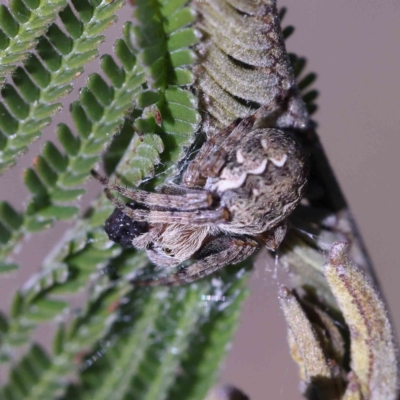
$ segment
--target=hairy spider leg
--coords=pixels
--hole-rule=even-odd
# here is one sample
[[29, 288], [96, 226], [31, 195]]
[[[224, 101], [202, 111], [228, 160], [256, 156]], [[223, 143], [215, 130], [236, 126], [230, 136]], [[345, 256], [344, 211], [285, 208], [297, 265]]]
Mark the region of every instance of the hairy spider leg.
[[196, 156], [188, 166], [183, 179], [185, 184], [190, 187], [195, 186], [201, 184], [201, 178], [200, 169], [201, 165], [210, 153], [215, 147], [220, 145], [227, 136], [229, 136], [230, 132], [234, 129], [242, 122], [239, 118], [227, 127], [221, 130], [212, 137], [208, 138], [206, 142], [202, 146], [200, 150]]
[[183, 284], [190, 283], [209, 275], [222, 268], [230, 264], [236, 264], [250, 257], [259, 247], [257, 242], [249, 238], [242, 238], [225, 237], [218, 238], [220, 247], [222, 244], [222, 249], [217, 253], [205, 256], [204, 258], [172, 275], [157, 279], [139, 280], [132, 280], [131, 283], [136, 286], [178, 286]]
[[247, 132], [251, 131], [254, 125], [254, 120], [249, 117], [244, 120], [234, 129], [230, 133], [222, 142], [219, 146], [212, 149], [207, 156], [202, 162], [200, 166], [200, 172], [203, 177], [214, 177], [218, 176], [218, 175], [225, 164], [227, 156], [230, 150], [235, 148], [238, 142], [243, 139]]
[[181, 195], [189, 193], [193, 195], [197, 194], [201, 194], [203, 197], [205, 192], [210, 193], [202, 189], [189, 188], [185, 186], [171, 183], [166, 183], [161, 186], [157, 188], [157, 192], [164, 194], [173, 195]]
[[111, 182], [106, 178], [102, 176], [92, 169], [91, 173], [93, 177], [99, 181], [105, 186], [110, 189], [113, 190], [134, 201], [145, 205], [150, 208], [155, 207], [163, 209], [175, 209], [181, 211], [188, 211], [208, 208], [211, 204], [213, 200], [211, 194], [206, 191], [197, 190], [193, 192], [188, 191], [184, 192], [182, 188], [182, 193], [178, 195], [174, 194], [153, 193], [141, 190], [134, 190], [125, 188], [117, 184]]
[[107, 187], [104, 191], [108, 199], [125, 214], [137, 222], [144, 221], [152, 223], [164, 223], [166, 224], [177, 223], [185, 225], [205, 225], [219, 223], [228, 221], [230, 217], [229, 211], [225, 208], [221, 207], [213, 210], [179, 211], [163, 211], [153, 210], [133, 209], [127, 206], [112, 195]]

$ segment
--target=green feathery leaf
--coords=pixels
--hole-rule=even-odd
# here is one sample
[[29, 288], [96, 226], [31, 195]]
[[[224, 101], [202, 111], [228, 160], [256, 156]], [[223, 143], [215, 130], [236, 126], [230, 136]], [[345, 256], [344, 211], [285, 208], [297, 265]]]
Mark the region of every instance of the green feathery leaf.
[[[125, 357], [112, 357], [117, 364], [126, 362], [127, 367], [123, 382], [116, 388], [116, 381], [110, 373], [103, 382], [105, 393], [117, 393], [121, 399], [138, 390], [143, 379], [143, 372], [150, 361], [157, 376], [155, 385], [146, 380], [146, 399], [159, 398], [160, 392], [165, 396], [176, 384], [175, 371], [182, 364], [190, 342], [196, 334], [198, 328], [206, 324], [211, 328], [201, 296], [212, 293], [211, 278], [199, 284], [176, 289], [169, 294], [167, 302], [161, 293], [169, 293], [168, 289], [151, 290], [135, 289], [127, 297], [132, 300], [129, 304], [136, 307], [137, 318], [125, 324], [124, 330], [130, 335], [120, 333], [121, 325], [116, 318], [127, 303], [120, 301], [127, 292], [130, 284], [123, 280], [114, 282], [101, 275], [101, 267], [123, 276], [149, 264], [147, 258], [140, 253], [122, 250], [117, 246], [110, 246], [104, 231], [100, 227], [112, 210], [112, 205], [102, 197], [87, 215], [88, 219], [80, 222], [66, 237], [56, 253], [47, 260], [43, 273], [30, 281], [15, 299], [13, 312], [3, 339], [2, 348], [4, 355], [10, 355], [14, 346], [26, 343], [37, 324], [48, 320], [54, 316], [53, 310], [59, 310], [65, 305], [57, 299], [57, 295], [74, 292], [84, 286], [90, 276], [97, 281], [88, 306], [72, 323], [69, 329], [60, 328], [56, 336], [54, 345], [55, 353], [49, 360], [45, 370], [23, 388], [23, 396], [27, 399], [52, 398], [63, 394], [65, 378], [77, 370], [79, 358], [97, 342], [100, 346], [108, 336], [114, 341], [107, 358], [121, 347]], [[145, 108], [141, 115], [157, 118], [157, 108], [161, 118], [155, 126], [154, 133], [146, 133], [142, 138], [134, 137], [119, 164], [118, 173], [124, 179], [138, 183], [141, 179], [154, 173], [154, 166], [161, 158], [163, 163], [158, 172], [169, 170], [171, 165], [181, 158], [185, 147], [190, 145], [199, 122], [196, 99], [189, 92], [167, 84], [164, 89], [157, 90], [158, 100], [154, 103], [155, 95], [143, 95], [140, 99], [140, 105]], [[82, 137], [77, 126], [79, 140], [68, 141], [75, 136], [63, 126], [63, 134], [66, 154], [61, 162], [51, 168], [54, 174], [46, 172], [46, 165], [41, 161], [41, 170], [31, 171], [32, 190], [39, 199], [58, 183], [56, 176], [64, 171], [70, 157], [77, 157], [81, 150], [80, 142]], [[126, 122], [123, 134], [117, 137], [105, 157], [110, 169], [115, 163], [125, 141], [122, 136], [133, 136]], [[232, 284], [228, 283], [218, 291], [229, 298], [225, 314], [232, 322], [238, 314], [230, 310], [231, 306], [238, 307], [237, 301], [233, 298], [243, 298], [243, 290], [235, 290], [228, 293]], [[153, 327], [148, 344], [134, 366], [130, 361], [129, 355], [136, 350], [136, 344], [140, 337], [143, 345], [143, 330]], [[87, 369], [82, 376], [83, 386], [69, 388], [85, 398], [95, 370]], [[8, 396], [18, 385], [20, 363], [10, 375], [10, 382], [2, 391]], [[51, 166], [60, 155], [48, 144], [41, 157]], [[215, 376], [217, 366], [226, 348], [222, 343], [214, 359], [215, 369], [209, 370], [207, 377], [210, 382]], [[154, 365], [154, 354], [160, 351], [164, 353], [168, 361], [163, 365]], [[153, 341], [162, 334], [166, 342], [158, 347]], [[161, 320], [170, 314], [167, 333]], [[83, 125], [91, 121], [81, 113], [78, 117]], [[237, 280], [237, 286], [243, 285], [246, 277]], [[176, 7], [175, 13], [182, 15], [182, 7]], [[221, 326], [217, 323], [212, 326], [216, 333]], [[88, 365], [92, 359], [90, 355], [83, 364]], [[214, 302], [212, 309], [217, 310], [219, 304]], [[238, 267], [231, 270], [232, 275], [238, 271]], [[142, 304], [135, 305], [134, 297]], [[223, 344], [230, 338], [224, 335]], [[204, 394], [208, 387], [202, 386]], [[165, 145], [166, 150], [159, 156]], [[99, 366], [105, 363], [99, 360]]]
[[54, 22], [59, 11], [66, 7], [68, 1], [64, 0], [49, 0], [35, 1], [9, 0], [9, 8], [0, 4], [0, 86], [4, 83], [6, 75], [12, 73], [15, 69], [18, 63], [27, 59], [31, 54], [37, 43], [37, 39], [45, 33], [49, 25]]
[[[58, 131], [59, 139], [67, 154], [61, 154], [54, 145], [46, 144], [41, 157], [37, 157], [33, 169], [27, 170], [24, 176], [26, 184], [32, 195], [23, 224], [11, 233], [6, 232], [4, 242], [9, 235], [6, 245], [0, 247], [0, 253], [5, 257], [25, 233], [41, 231], [50, 227], [56, 219], [70, 219], [78, 213], [78, 208], [65, 204], [74, 201], [84, 193], [83, 189], [75, 187], [82, 184], [87, 177], [91, 168], [96, 164], [110, 137], [123, 122], [123, 117], [133, 105], [136, 98], [138, 107], [145, 107], [140, 117], [135, 119], [135, 127], [139, 132], [154, 133], [166, 133], [164, 140], [170, 150], [166, 154], [162, 162], [170, 162], [183, 154], [185, 149], [193, 140], [193, 135], [200, 122], [196, 99], [191, 93], [176, 86], [175, 81], [164, 90], [160, 89], [157, 93], [149, 91], [142, 92], [145, 75], [136, 63], [128, 41], [120, 39], [115, 43], [115, 52], [123, 67], [118, 66], [110, 55], [103, 56], [101, 64], [103, 71], [115, 88], [110, 87], [98, 74], [93, 74], [88, 81], [88, 86], [81, 91], [80, 102], [76, 102], [71, 105], [71, 114], [78, 134], [76, 138], [67, 126], [59, 124]], [[159, 153], [163, 152], [163, 145], [157, 137], [148, 134], [137, 148], [138, 156], [130, 161], [131, 167], [124, 181], [138, 182], [153, 171], [153, 166], [160, 161]], [[193, 20], [189, 18], [175, 25], [175, 29], [185, 28]], [[176, 46], [174, 51], [192, 53], [183, 43]], [[9, 261], [4, 261], [0, 270], [8, 271], [13, 263]], [[180, 65], [175, 68], [171, 66], [171, 77], [184, 68]], [[170, 27], [166, 39], [174, 35], [175, 31]], [[129, 36], [129, 26], [126, 27], [125, 36]], [[187, 8], [178, 9], [179, 14]]]
[[[9, 381], [0, 394], [5, 399], [101, 398], [161, 400], [167, 398], [203, 399], [214, 380], [237, 323], [250, 263], [227, 268], [220, 275], [186, 287], [146, 289], [132, 287], [129, 281], [136, 270], [150, 267], [145, 253], [123, 249], [109, 241], [102, 227], [114, 206], [102, 195], [67, 234], [45, 262], [41, 273], [33, 276], [15, 296], [9, 318], [0, 318], [0, 361], [14, 360], [16, 349], [30, 342], [33, 330], [57, 317], [61, 323], [55, 336], [51, 356], [34, 343], [11, 371]], [[81, 92], [79, 102], [74, 102], [70, 109], [75, 129], [59, 124], [58, 135], [63, 151], [49, 141], [35, 160], [34, 167], [26, 171], [24, 179], [32, 195], [26, 213], [20, 215], [4, 202], [0, 208], [0, 243], [4, 243], [1, 255], [6, 256], [25, 233], [43, 230], [59, 219], [73, 217], [78, 210], [72, 204], [83, 192], [81, 185], [118, 128], [122, 126], [121, 132], [114, 137], [104, 156], [106, 170], [131, 186], [153, 177], [146, 186], [155, 187], [176, 171], [176, 165], [193, 141], [200, 124], [196, 97], [189, 91], [194, 79], [191, 70], [196, 55], [189, 47], [198, 41], [194, 27], [195, 14], [185, 0], [136, 0], [134, 28], [125, 30], [125, 38], [116, 42], [115, 50], [120, 66], [109, 56], [103, 56], [101, 64], [109, 83], [97, 74], [91, 75], [87, 85]], [[92, 28], [92, 34], [113, 20], [104, 6], [102, 15], [96, 6], [105, 3], [98, 0], [88, 2], [75, 0], [74, 4], [81, 21], [67, 7], [62, 20], [69, 36], [52, 26], [49, 30], [50, 39], [39, 40], [38, 53], [47, 63], [33, 79], [33, 68], [20, 82], [26, 93], [5, 87], [6, 100], [0, 107], [5, 117], [0, 129], [11, 137], [19, 128], [19, 119], [38, 130], [47, 123], [49, 107], [57, 111], [56, 99], [68, 90], [70, 80], [60, 77], [52, 92], [45, 97], [39, 120], [32, 112], [32, 104], [44, 93], [58, 66], [79, 40], [85, 56], [75, 58], [75, 71], [81, 71], [79, 63], [91, 57], [95, 40], [81, 40], [81, 32], [90, 27], [94, 11], [102, 22]], [[250, 110], [231, 96], [214, 88], [214, 93], [226, 118], [237, 118]], [[84, 289], [91, 282], [87, 305], [69, 322], [62, 322], [71, 312], [63, 297]], [[311, 76], [302, 79], [303, 90], [314, 81]], [[10, 259], [0, 269], [10, 269], [16, 266]], [[78, 384], [66, 386], [74, 375], [78, 374]], [[297, 59], [294, 67], [301, 71], [302, 59]], [[0, 143], [9, 151], [9, 139]], [[27, 136], [24, 147], [34, 139]], [[126, 39], [134, 36], [134, 44]], [[312, 102], [314, 93], [306, 97]]]
[[24, 67], [17, 67], [12, 76], [13, 84], [5, 84], [1, 91], [3, 100], [0, 104], [0, 111], [2, 115], [0, 122], [0, 174], [14, 165], [18, 156], [27, 150], [29, 145], [40, 136], [43, 129], [50, 124], [53, 115], [61, 110], [61, 104], [58, 100], [69, 93], [73, 87], [71, 82], [83, 73], [84, 65], [98, 56], [98, 46], [105, 38], [100, 33], [116, 21], [115, 12], [124, 4], [123, 0], [116, 0], [112, 2], [108, 0], [94, 1], [90, 3], [86, 0], [74, 0], [70, 2], [74, 5], [78, 15], [72, 10], [72, 5], [68, 5], [58, 14], [66, 33], [55, 23], [50, 26], [45, 34], [39, 38], [35, 54], [25, 61]]
[[[18, 306], [9, 325], [10, 329], [3, 338], [2, 348], [3, 354], [11, 354], [13, 346], [22, 344], [27, 341], [31, 332], [39, 322], [47, 320], [50, 313], [39, 309], [48, 306], [47, 301], [53, 301], [50, 295], [75, 292], [85, 285], [89, 276], [95, 274], [98, 269], [105, 266], [110, 258], [119, 254], [120, 250], [117, 246], [110, 247], [106, 236], [100, 226], [112, 211], [112, 205], [103, 199], [89, 213], [89, 230], [85, 229], [79, 223], [77, 231], [68, 236], [66, 244], [61, 248], [59, 257], [52, 259], [50, 269], [33, 279], [16, 298]], [[60, 126], [60, 140], [65, 146], [66, 154], [61, 157], [62, 161], [55, 169], [49, 168], [60, 155], [51, 144], [46, 146], [37, 167], [28, 170], [25, 179], [33, 195], [33, 202], [29, 205], [33, 216], [25, 229], [39, 229], [44, 228], [47, 215], [40, 211], [40, 218], [34, 219], [36, 210], [48, 210], [49, 192], [53, 193], [61, 177], [75, 176], [68, 171], [71, 161], [90, 159], [83, 151], [82, 143], [93, 143], [92, 125], [99, 120], [92, 121], [88, 116], [94, 109], [87, 112], [90, 102], [81, 100], [72, 110], [79, 137], [75, 137], [65, 125]], [[111, 90], [98, 75], [93, 75], [88, 85], [88, 89], [83, 91], [83, 96], [92, 95], [91, 99], [114, 113], [113, 118], [109, 122], [114, 126], [103, 128], [108, 120], [96, 125], [101, 133], [100, 139], [99, 154], [105, 143], [104, 135], [109, 139], [109, 129], [115, 129], [123, 121], [122, 116], [131, 105], [133, 98], [129, 91], [129, 83], [135, 82], [133, 90], [142, 84], [143, 80], [138, 78], [140, 69], [135, 70], [134, 57], [126, 57], [127, 45], [124, 49], [124, 60], [120, 62], [132, 69], [131, 75], [119, 67], [107, 56], [103, 58], [103, 70], [111, 81], [116, 76], [124, 77], [118, 88]], [[186, 91], [173, 86], [166, 88], [163, 106], [166, 116], [161, 114], [163, 121], [156, 131], [165, 136], [172, 138], [173, 128], [184, 126], [179, 132], [181, 136], [176, 140], [167, 140], [169, 151], [168, 160], [162, 168], [166, 169], [180, 157], [183, 151], [180, 144], [189, 144], [198, 125], [199, 118], [194, 97]], [[120, 173], [138, 182], [145, 177], [154, 173], [154, 165], [160, 161], [160, 153], [163, 149], [163, 144], [158, 134], [147, 134], [141, 138], [137, 136], [129, 146], [120, 164]], [[93, 166], [93, 161], [76, 170], [75, 181], [80, 184]], [[126, 119], [123, 134], [132, 137], [132, 129]], [[96, 99], [96, 95], [105, 89], [106, 97]], [[80, 124], [91, 124], [90, 130], [80, 128]], [[119, 102], [113, 102], [117, 92], [121, 98]], [[163, 130], [163, 126], [168, 126], [169, 130]], [[31, 314], [38, 309], [36, 316]], [[40, 308], [35, 307], [38, 301]], [[119, 45], [116, 49], [118, 55]], [[122, 46], [122, 41], [117, 42]]]
[[[151, 314], [147, 312], [139, 315], [130, 296], [122, 316], [116, 320], [107, 340], [112, 343], [112, 347], [105, 350], [104, 356], [91, 367], [85, 369], [81, 375], [82, 387], [77, 391], [79, 399], [85, 399], [94, 394], [98, 399], [107, 398], [112, 394], [113, 399], [128, 399], [159, 400], [167, 398], [190, 398], [180, 396], [181, 386], [194, 375], [193, 366], [186, 371], [186, 364], [191, 357], [196, 357], [197, 372], [201, 374], [202, 385], [195, 388], [194, 382], [185, 389], [189, 391], [194, 390], [199, 400], [204, 398], [209, 387], [216, 377], [221, 359], [227, 350], [226, 345], [238, 320], [239, 312], [234, 310], [241, 302], [246, 295], [244, 285], [247, 279], [247, 274], [239, 276], [237, 271], [243, 271], [243, 265], [234, 267], [223, 274], [217, 290], [209, 279], [183, 288], [152, 290], [148, 301], [155, 301], [159, 309]], [[102, 351], [101, 347], [92, 354], [87, 356], [86, 362], [88, 366], [96, 351]], [[139, 297], [148, 296], [149, 291], [139, 291]], [[169, 396], [169, 392], [178, 393], [177, 397]], [[99, 386], [99, 376], [103, 377]], [[237, 278], [232, 285], [233, 277]], [[221, 327], [224, 332], [221, 336]], [[177, 375], [178, 370], [183, 372]], [[144, 328], [146, 333], [141, 333]]]
[[[78, 208], [72, 205], [85, 191], [79, 187], [87, 178], [91, 169], [98, 162], [106, 144], [124, 121], [125, 114], [132, 108], [134, 99], [144, 82], [144, 77], [140, 67], [136, 66], [134, 57], [123, 40], [119, 39], [115, 44], [116, 56], [124, 52], [123, 60], [125, 67], [121, 67], [113, 62], [113, 70], [110, 66], [110, 56], [104, 56], [101, 63], [105, 74], [110, 80], [115, 73], [122, 75], [123, 79], [118, 87], [110, 87], [99, 74], [93, 74], [89, 77], [87, 86], [80, 92], [80, 102], [76, 101], [71, 106], [71, 113], [79, 136], [74, 135], [68, 126], [61, 123], [58, 127], [58, 137], [66, 153], [61, 153], [56, 146], [50, 142], [46, 143], [40, 156], [36, 157], [33, 169], [28, 169], [24, 175], [25, 183], [32, 195], [25, 214], [10, 213], [9, 220], [13, 214], [15, 221], [13, 225], [6, 222], [0, 212], [0, 223], [8, 228], [2, 241], [1, 252], [5, 257], [25, 233], [43, 230], [50, 227], [55, 220], [70, 219], [78, 213]], [[11, 211], [11, 205], [3, 205]]]

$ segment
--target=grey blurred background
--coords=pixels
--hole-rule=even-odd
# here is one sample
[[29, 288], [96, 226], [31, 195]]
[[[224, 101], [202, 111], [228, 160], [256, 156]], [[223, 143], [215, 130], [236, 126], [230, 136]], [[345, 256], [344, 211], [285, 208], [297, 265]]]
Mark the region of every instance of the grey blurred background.
[[[377, 1], [367, 0], [324, 0], [278, 0], [279, 6], [289, 7], [284, 25], [293, 24], [297, 30], [288, 42], [288, 50], [308, 58], [308, 70], [318, 72], [318, 80], [315, 86], [320, 92], [318, 112], [315, 117], [319, 125], [319, 133], [335, 172], [357, 221], [372, 259], [385, 296], [389, 304], [396, 329], [400, 330], [400, 265], [397, 252], [400, 221], [399, 203], [400, 189], [398, 150], [400, 146], [400, 82], [398, 77], [400, 69], [400, 2], [396, 0]], [[297, 368], [290, 358], [286, 341], [286, 331], [282, 314], [277, 301], [277, 290], [284, 276], [261, 254], [250, 283], [251, 293], [244, 306], [240, 325], [221, 376], [221, 383], [232, 383], [246, 392], [252, 400], [279, 399], [299, 399]], [[8, 311], [12, 293], [39, 269], [41, 261], [51, 245], [60, 238], [67, 225], [60, 222], [54, 230], [38, 235], [28, 241], [17, 257], [22, 265], [21, 270], [12, 275], [0, 278], [0, 309]], [[54, 138], [55, 123], [68, 122], [68, 112], [54, 118], [54, 122], [21, 160], [18, 167], [13, 169], [0, 178], [1, 199], [10, 200], [20, 211], [28, 194], [22, 183], [21, 176], [24, 168], [31, 165], [33, 157], [39, 152], [45, 140]], [[107, 34], [109, 39], [99, 50], [103, 52], [112, 52], [112, 43], [120, 34], [122, 22], [130, 17], [130, 9], [120, 11], [120, 21]], [[100, 191], [94, 182], [88, 182], [89, 195], [82, 199], [83, 206]], [[69, 104], [85, 81], [86, 74], [75, 83], [75, 91], [64, 100], [65, 105]], [[97, 66], [95, 61], [88, 66], [87, 72], [93, 72]], [[0, 0], [0, 4], [7, 4], [6, 0]]]

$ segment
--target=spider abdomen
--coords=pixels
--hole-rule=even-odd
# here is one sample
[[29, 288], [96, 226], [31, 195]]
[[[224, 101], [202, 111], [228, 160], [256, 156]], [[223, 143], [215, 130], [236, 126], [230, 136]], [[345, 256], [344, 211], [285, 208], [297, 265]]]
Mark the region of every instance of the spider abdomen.
[[306, 186], [308, 173], [307, 160], [303, 149], [291, 134], [277, 129], [256, 129], [247, 133], [246, 138], [228, 153], [225, 164], [217, 177], [208, 178], [206, 189], [216, 192], [220, 197], [222, 205], [228, 208], [231, 214], [231, 221], [223, 225], [223, 229], [233, 232], [254, 235], [271, 229], [278, 225], [288, 217], [302, 198]]

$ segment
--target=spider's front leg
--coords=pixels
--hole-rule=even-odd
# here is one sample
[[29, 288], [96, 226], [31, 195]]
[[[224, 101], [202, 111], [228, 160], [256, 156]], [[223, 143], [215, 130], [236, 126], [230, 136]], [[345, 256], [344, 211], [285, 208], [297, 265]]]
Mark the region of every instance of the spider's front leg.
[[205, 142], [192, 162], [188, 166], [183, 177], [184, 184], [188, 187], [204, 186], [205, 181], [200, 172], [200, 169], [202, 164], [215, 147], [219, 147], [221, 143], [240, 122], [240, 120], [236, 120], [226, 128], [218, 132], [214, 137], [210, 138]]
[[208, 208], [212, 203], [213, 199], [211, 194], [209, 192], [202, 190], [187, 190], [183, 187], [180, 187], [179, 194], [173, 193], [154, 193], [141, 190], [124, 188], [123, 186], [113, 183], [92, 169], [91, 173], [94, 178], [101, 182], [104, 186], [110, 190], [113, 190], [130, 199], [138, 203], [143, 204], [148, 208], [153, 208], [171, 210], [190, 211]]
[[288, 228], [288, 222], [289, 221], [285, 220], [277, 226], [272, 230], [267, 231], [260, 234], [257, 239], [264, 244], [267, 249], [275, 252], [279, 247], [286, 235]]
[[236, 264], [246, 259], [259, 249], [259, 244], [254, 240], [245, 236], [241, 237], [223, 236], [214, 239], [201, 249], [195, 257], [198, 261], [174, 274], [169, 276], [157, 279], [137, 280], [133, 280], [130, 282], [136, 286], [176, 286], [192, 282], [209, 275], [222, 268], [230, 264]]
[[174, 223], [188, 225], [188, 224], [199, 225], [205, 225], [230, 221], [230, 212], [224, 207], [219, 207], [215, 209], [196, 209], [192, 211], [186, 211], [174, 210], [170, 211], [166, 210], [157, 210], [134, 208], [127, 206], [112, 195], [107, 187], [104, 191], [108, 199], [120, 210], [134, 221], [141, 222], [147, 222], [155, 224], [161, 223], [164, 224], [170, 224]]
[[253, 126], [255, 120], [251, 117], [249, 117], [244, 120], [237, 119], [227, 127], [218, 132], [215, 136], [210, 138], [206, 141], [193, 161], [191, 162], [186, 171], [183, 178], [184, 184], [189, 187], [200, 186], [204, 186], [204, 179], [210, 175], [204, 173], [205, 168], [212, 170], [212, 176], [216, 175], [224, 165], [228, 147], [227, 147], [225, 142], [229, 138], [237, 140], [241, 135], [242, 132]]

